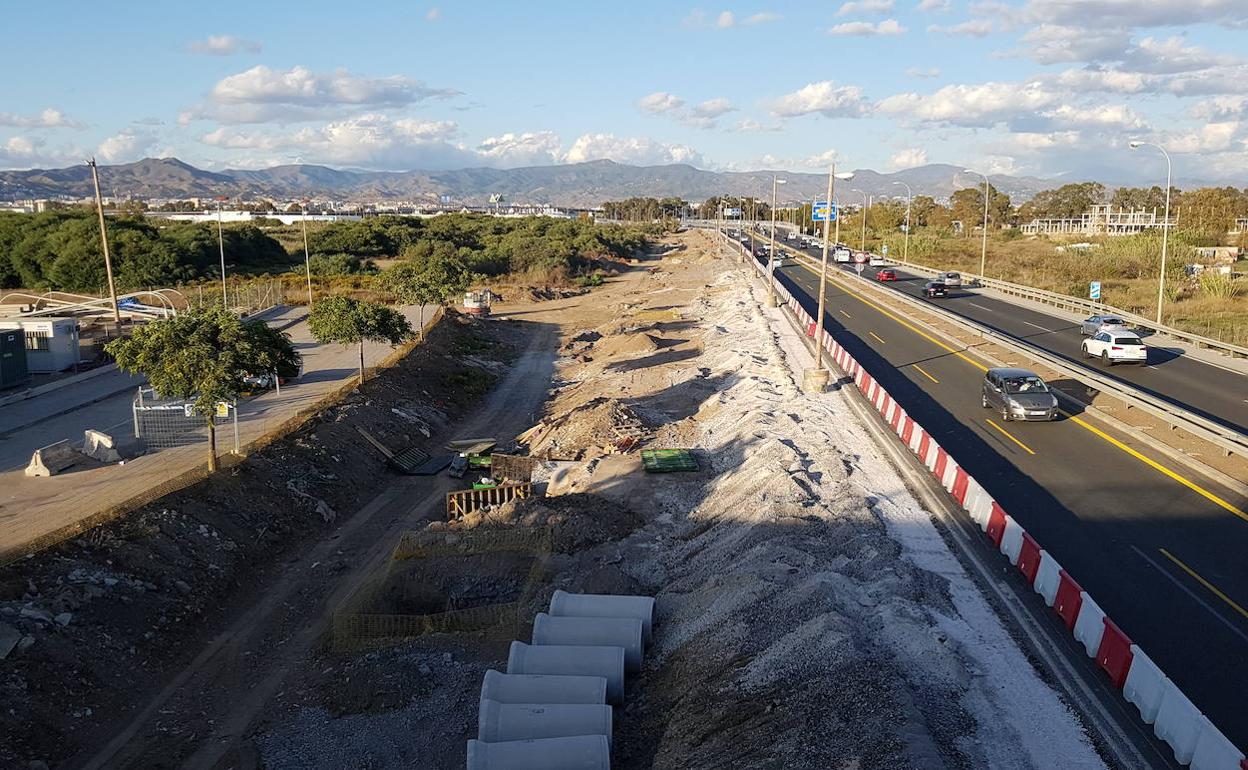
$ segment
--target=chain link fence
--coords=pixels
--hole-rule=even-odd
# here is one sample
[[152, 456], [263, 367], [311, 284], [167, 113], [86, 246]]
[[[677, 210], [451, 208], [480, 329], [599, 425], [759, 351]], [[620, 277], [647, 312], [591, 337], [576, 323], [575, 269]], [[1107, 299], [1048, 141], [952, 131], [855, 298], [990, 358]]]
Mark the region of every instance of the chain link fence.
[[[205, 416], [193, 412], [192, 403], [181, 399], [162, 398], [153, 388], [139, 388], [132, 405], [133, 420], [135, 437], [143, 442], [148, 449], [172, 448], [193, 445], [207, 440], [207, 429]], [[239, 441], [237, 409], [237, 403], [220, 402], [213, 417], [214, 425], [220, 428], [232, 425], [234, 451], [238, 450]]]

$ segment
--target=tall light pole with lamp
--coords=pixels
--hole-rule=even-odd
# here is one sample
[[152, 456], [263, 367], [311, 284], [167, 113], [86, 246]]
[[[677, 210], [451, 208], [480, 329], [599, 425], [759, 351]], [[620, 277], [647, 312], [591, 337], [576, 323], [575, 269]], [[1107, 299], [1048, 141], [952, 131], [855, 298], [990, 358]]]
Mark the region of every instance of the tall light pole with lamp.
[[779, 184], [785, 184], [787, 180], [779, 179], [777, 175], [773, 174], [773, 182], [771, 212], [770, 246], [768, 256], [769, 288], [768, 307], [775, 307], [777, 303], [775, 296], [774, 283], [775, 261], [775, 252], [776, 246], [775, 242], [776, 222], [777, 188]]
[[911, 223], [911, 207], [913, 195], [911, 187], [907, 183], [900, 181], [894, 181], [893, 184], [904, 186], [907, 192], [906, 223], [905, 236], [903, 250], [903, 262], [908, 262], [908, 245], [910, 237]]
[[981, 278], [986, 277], [985, 273], [986, 269], [986, 252], [988, 231], [989, 215], [990, 183], [987, 176], [971, 169], [965, 169], [963, 172], [980, 176], [984, 179], [984, 213], [983, 228], [981, 246], [981, 265], [979, 273]]
[[869, 197], [864, 191], [855, 188], [851, 191], [858, 193], [863, 196], [862, 227], [861, 246], [860, 250], [865, 252], [866, 227], [867, 221], [867, 212], [870, 206]]
[[[827, 386], [829, 374], [824, 361], [825, 352], [822, 341], [824, 327], [825, 299], [831, 219], [836, 208], [834, 204], [834, 183], [836, 179], [848, 180], [853, 178], [853, 172], [843, 172], [839, 174], [835, 171], [835, 160], [829, 170], [827, 194], [828, 215], [823, 222], [823, 237], [820, 278], [815, 336], [816, 356], [816, 365], [813, 371], [804, 374], [803, 385], [808, 392], [822, 392]], [[839, 238], [839, 212], [836, 213], [838, 240]], [[814, 214], [814, 209], [812, 205], [812, 219]]]
[[1167, 166], [1167, 175], [1165, 197], [1165, 208], [1162, 226], [1163, 232], [1161, 259], [1161, 269], [1159, 280], [1157, 315], [1156, 320], [1158, 324], [1162, 324], [1165, 275], [1167, 259], [1168, 232], [1170, 225], [1170, 209], [1172, 168], [1171, 159], [1167, 151], [1159, 144], [1137, 140], [1129, 141], [1129, 147], [1134, 150], [1146, 146], [1150, 146], [1159, 150], [1165, 158]]

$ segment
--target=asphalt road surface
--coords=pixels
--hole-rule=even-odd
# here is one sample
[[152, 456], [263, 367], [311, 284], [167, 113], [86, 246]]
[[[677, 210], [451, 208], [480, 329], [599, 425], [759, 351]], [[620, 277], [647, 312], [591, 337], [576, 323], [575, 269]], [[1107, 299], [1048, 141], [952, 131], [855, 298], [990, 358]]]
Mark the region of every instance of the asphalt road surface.
[[[980, 385], [986, 365], [971, 354], [956, 355], [923, 337], [898, 312], [884, 312], [834, 273], [827, 297], [825, 325], [838, 342], [845, 347], [1070, 574], [1236, 745], [1248, 745], [1248, 719], [1244, 718], [1243, 694], [1248, 688], [1248, 501], [1154, 452], [1101, 429], [1092, 421], [1070, 414], [1053, 423], [1007, 423], [980, 405]], [[817, 273], [792, 262], [775, 274], [813, 316], [816, 311]], [[1054, 347], [1075, 341], [1067, 332], [1036, 332], [1049, 337]], [[985, 301], [985, 314], [1005, 313]], [[1231, 406], [1214, 398], [1207, 407]], [[1016, 319], [1044, 317], [1020, 312]], [[1016, 327], [1003, 317], [997, 322]]]

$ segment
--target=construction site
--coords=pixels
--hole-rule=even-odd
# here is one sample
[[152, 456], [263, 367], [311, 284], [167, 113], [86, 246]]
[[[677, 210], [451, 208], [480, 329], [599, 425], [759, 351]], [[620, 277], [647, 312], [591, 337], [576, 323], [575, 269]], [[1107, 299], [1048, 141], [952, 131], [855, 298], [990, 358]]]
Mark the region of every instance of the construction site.
[[557, 614], [558, 596], [588, 594], [645, 598], [652, 603], [652, 635], [618, 682], [607, 677], [607, 734], [602, 746], [614, 768], [1096, 768], [1106, 766], [1081, 720], [1032, 664], [839, 392], [803, 394], [799, 352], [782, 340], [780, 310], [765, 308], [765, 287], [705, 232], [675, 234], [586, 294], [512, 291], [485, 317], [447, 313], [422, 345], [294, 430], [231, 468], [0, 571], [0, 619], [20, 635], [0, 674], [0, 765], [6, 767], [393, 768], [529, 767], [497, 759], [484, 724], [483, 684], [517, 672], [516, 657], [540, 651], [539, 626]]

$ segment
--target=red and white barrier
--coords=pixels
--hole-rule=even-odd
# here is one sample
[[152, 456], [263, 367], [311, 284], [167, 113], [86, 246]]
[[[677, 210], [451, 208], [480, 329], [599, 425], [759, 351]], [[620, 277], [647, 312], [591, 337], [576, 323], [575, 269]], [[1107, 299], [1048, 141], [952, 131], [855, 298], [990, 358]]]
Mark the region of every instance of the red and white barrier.
[[[1222, 734], [1130, 638], [1106, 614], [1048, 552], [993, 500], [990, 494], [955, 461], [827, 331], [821, 344], [898, 436], [966, 512], [1048, 606], [1052, 608], [1128, 702], [1136, 706], [1144, 722], [1153, 725], [1155, 734], [1170, 745], [1177, 760], [1197, 770], [1248, 770], [1248, 759]], [[813, 320], [782, 285], [776, 284], [776, 290], [804, 328], [810, 328]], [[766, 268], [752, 260], [759, 273], [766, 277]]]

